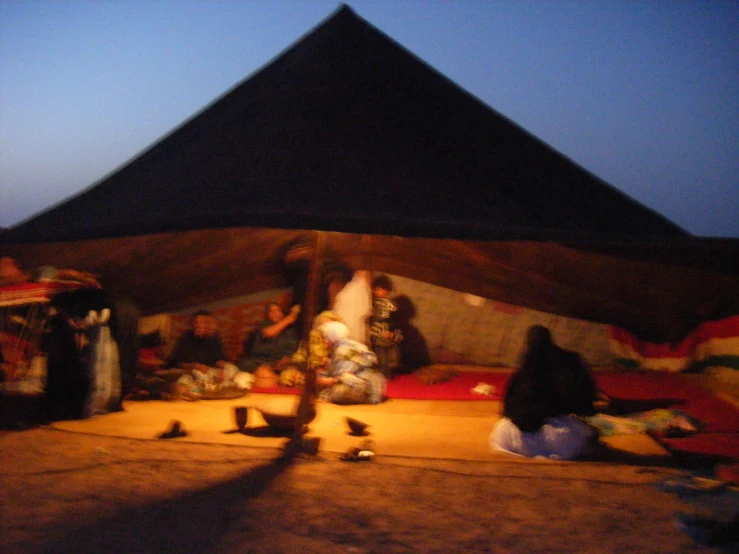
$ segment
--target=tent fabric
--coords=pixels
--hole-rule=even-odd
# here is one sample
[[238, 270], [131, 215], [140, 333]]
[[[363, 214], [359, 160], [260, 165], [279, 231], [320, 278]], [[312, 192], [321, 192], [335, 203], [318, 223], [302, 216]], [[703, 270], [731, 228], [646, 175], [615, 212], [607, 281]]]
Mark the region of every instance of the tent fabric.
[[67, 283], [63, 282], [50, 282], [27, 282], [8, 285], [0, 286], [0, 308], [4, 307], [28, 305], [31, 304], [45, 304], [49, 302], [54, 294], [67, 290], [72, 290], [80, 287], [81, 283], [71, 282]]
[[607, 326], [601, 324], [483, 298], [470, 299], [467, 295], [454, 290], [402, 277], [391, 275], [395, 288], [394, 294], [407, 296], [414, 305], [415, 315], [410, 321], [427, 341], [432, 361], [489, 366], [516, 367], [530, 326], [543, 325], [550, 329], [556, 343], [561, 346], [579, 352], [590, 365], [607, 365], [615, 361], [609, 346]]
[[681, 237], [688, 235], [676, 225], [607, 184], [480, 101], [354, 13], [350, 7], [343, 6], [289, 49], [127, 164], [81, 194], [10, 230], [7, 240], [40, 242], [229, 226], [258, 226], [423, 236], [491, 237], [497, 234], [519, 237], [605, 235]]
[[[708, 307], [719, 305], [722, 318], [739, 313], [739, 276], [705, 271], [694, 267], [625, 258], [578, 249], [551, 242], [517, 241], [463, 241], [329, 232], [326, 243], [354, 268], [367, 268], [503, 303], [580, 320], [617, 325], [648, 341], [678, 341], [697, 327]], [[43, 264], [80, 269], [100, 274], [106, 288], [116, 296], [127, 297], [138, 304], [145, 315], [188, 309], [197, 305], [289, 286], [277, 257], [283, 245], [306, 234], [300, 230], [248, 228], [210, 229], [55, 243], [0, 245], [0, 253], [16, 258], [24, 268]]]
[[608, 330], [612, 349], [617, 361], [633, 367], [677, 372], [715, 366], [730, 367], [739, 370], [739, 315], [715, 321], [705, 322], [677, 343], [651, 343], [643, 340], [624, 329], [611, 325]]
[[126, 164], [81, 193], [0, 234], [0, 255], [13, 256], [25, 269], [47, 264], [96, 272], [113, 295], [131, 298], [146, 316], [290, 285], [277, 256], [288, 242], [325, 233], [327, 244], [356, 269], [370, 269], [529, 309], [597, 323], [618, 325], [646, 340], [679, 340], [709, 316], [739, 314], [739, 241], [698, 240], [582, 168], [464, 90], [348, 9], [345, 5], [276, 58]]
[[[479, 305], [471, 305], [463, 293], [390, 274], [395, 286], [394, 295], [405, 297], [416, 313], [409, 322], [425, 341], [432, 362], [493, 366], [516, 367], [524, 343], [527, 329], [533, 324], [542, 324], [550, 328], [557, 344], [580, 353], [589, 365], [598, 366], [611, 364], [615, 360], [610, 348], [607, 326], [493, 301], [487, 301]], [[268, 296], [262, 293], [238, 298], [223, 302], [195, 306], [188, 310], [167, 314], [166, 318], [171, 327], [170, 344], [190, 327], [192, 313], [197, 309], [207, 309], [216, 317], [226, 353], [232, 361], [241, 355], [243, 341], [263, 318], [264, 307], [273, 300], [286, 307], [290, 302], [289, 290], [275, 289]]]

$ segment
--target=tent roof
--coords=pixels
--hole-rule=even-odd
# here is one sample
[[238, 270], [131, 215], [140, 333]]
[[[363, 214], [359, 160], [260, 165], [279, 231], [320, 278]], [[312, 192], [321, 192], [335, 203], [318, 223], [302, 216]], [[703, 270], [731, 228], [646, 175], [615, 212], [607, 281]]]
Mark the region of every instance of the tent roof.
[[6, 232], [5, 242], [36, 242], [133, 235], [164, 231], [246, 226], [313, 229], [409, 236], [503, 239], [535, 239], [557, 237], [679, 237], [687, 234], [674, 224], [605, 183], [453, 83], [347, 8], [343, 6], [282, 54], [137, 157], [84, 192]]

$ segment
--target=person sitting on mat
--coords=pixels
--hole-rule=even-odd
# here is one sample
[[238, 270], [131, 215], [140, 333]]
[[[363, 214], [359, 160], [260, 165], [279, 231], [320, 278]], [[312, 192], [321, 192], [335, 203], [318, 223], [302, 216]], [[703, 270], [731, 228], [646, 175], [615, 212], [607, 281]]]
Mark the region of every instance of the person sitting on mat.
[[196, 400], [202, 397], [205, 392], [227, 388], [233, 388], [245, 390], [251, 387], [253, 376], [240, 370], [232, 363], [226, 357], [221, 339], [217, 331], [217, 322], [212, 313], [202, 310], [195, 313], [192, 318], [192, 328], [180, 338], [172, 354], [167, 361], [166, 366], [180, 368], [187, 371], [176, 381], [175, 391], [178, 396], [187, 400]]
[[496, 423], [489, 438], [493, 449], [530, 457], [545, 457], [557, 459], [574, 459], [584, 454], [597, 443], [598, 432], [579, 417], [594, 415], [593, 403], [596, 396], [595, 386], [591, 376], [577, 354], [554, 345], [549, 328], [537, 325], [528, 329], [526, 349], [520, 367], [512, 376], [505, 395], [503, 405], [503, 418]]
[[292, 354], [298, 349], [299, 339], [295, 325], [302, 308], [298, 305], [293, 305], [287, 316], [278, 302], [268, 302], [263, 320], [244, 342], [242, 355], [238, 362], [239, 368], [243, 371], [254, 373], [258, 380], [273, 381], [276, 386], [280, 371], [287, 368], [291, 361]]
[[317, 329], [326, 346], [328, 356], [323, 367], [317, 373], [316, 384], [320, 391], [318, 399], [337, 404], [377, 404], [385, 400], [386, 379], [377, 368], [377, 356], [365, 345], [349, 338], [350, 331], [344, 323], [337, 321], [328, 321], [320, 325]]

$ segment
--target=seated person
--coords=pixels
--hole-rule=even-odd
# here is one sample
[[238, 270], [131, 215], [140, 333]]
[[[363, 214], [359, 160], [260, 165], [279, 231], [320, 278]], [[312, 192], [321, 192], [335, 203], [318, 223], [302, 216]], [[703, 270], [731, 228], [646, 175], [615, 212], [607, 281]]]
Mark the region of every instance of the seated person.
[[308, 348], [306, 352], [305, 343], [301, 341], [296, 351], [291, 358], [291, 362], [279, 375], [279, 384], [286, 386], [304, 386], [306, 369], [311, 368], [316, 372], [325, 366], [329, 357], [329, 353], [318, 327], [323, 323], [329, 321], [343, 321], [339, 315], [332, 311], [326, 310], [317, 315], [313, 321], [308, 341]]
[[236, 388], [244, 390], [250, 388], [253, 381], [252, 376], [239, 370], [236, 366], [227, 360], [221, 339], [217, 332], [217, 323], [215, 317], [208, 311], [198, 311], [192, 317], [192, 328], [180, 338], [173, 352], [165, 363], [166, 367], [175, 367], [187, 370], [176, 382], [176, 393], [188, 400], [195, 400], [201, 397], [204, 392], [221, 388]]
[[582, 392], [576, 391], [572, 385], [577, 379], [587, 382], [583, 370], [589, 376], [578, 355], [564, 350], [554, 344], [548, 328], [536, 325], [528, 329], [526, 350], [522, 358], [521, 366], [511, 377], [503, 402], [503, 417], [494, 427], [490, 437], [491, 446], [495, 449], [531, 457], [545, 457], [561, 459], [573, 459], [588, 452], [597, 441], [598, 432], [577, 416], [585, 416], [594, 414], [595, 387], [586, 387]]
[[363, 344], [348, 338], [350, 333], [346, 325], [338, 321], [329, 321], [322, 324], [317, 328], [328, 352], [328, 357], [323, 360], [323, 366], [317, 372], [316, 385], [320, 391], [319, 398], [324, 401], [340, 404], [377, 404], [385, 400], [386, 379], [378, 369], [376, 355]]
[[242, 357], [238, 361], [238, 365], [241, 370], [251, 373], [258, 373], [262, 376], [274, 375], [275, 383], [278, 372], [290, 361], [290, 356], [297, 350], [299, 343], [297, 331], [294, 325], [300, 312], [300, 305], [294, 305], [286, 316], [281, 307], [277, 302], [271, 302], [266, 306], [264, 319], [244, 342]]

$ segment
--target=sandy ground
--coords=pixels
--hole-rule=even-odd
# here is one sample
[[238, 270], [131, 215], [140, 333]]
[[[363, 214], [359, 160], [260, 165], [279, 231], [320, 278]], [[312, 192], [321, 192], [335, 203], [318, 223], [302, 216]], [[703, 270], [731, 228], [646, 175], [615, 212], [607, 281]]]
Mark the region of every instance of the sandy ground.
[[680, 468], [634, 463], [593, 461], [585, 462], [520, 461], [502, 457], [484, 461], [436, 459], [382, 454], [367, 462], [341, 462], [339, 453], [319, 451], [317, 456], [301, 455], [289, 462], [282, 459], [282, 449], [239, 445], [115, 437], [39, 426], [26, 431], [0, 431], [0, 553], [183, 553], [306, 552], [335, 553], [396, 552], [547, 552], [665, 552], [715, 552], [711, 548], [699, 546], [674, 524], [675, 512], [692, 509], [682, 498], [659, 489], [658, 484], [681, 473]]

